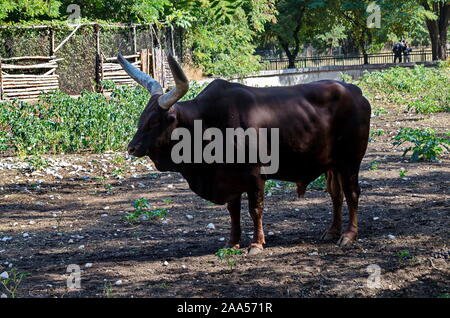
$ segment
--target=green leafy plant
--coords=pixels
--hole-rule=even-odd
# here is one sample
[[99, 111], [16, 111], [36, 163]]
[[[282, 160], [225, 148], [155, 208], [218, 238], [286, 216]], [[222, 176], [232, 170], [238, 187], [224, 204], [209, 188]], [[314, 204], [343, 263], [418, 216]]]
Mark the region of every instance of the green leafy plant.
[[326, 189], [326, 178], [325, 173], [308, 185], [308, 189], [318, 190], [322, 191]]
[[407, 258], [411, 256], [410, 252], [406, 250], [405, 251], [401, 251], [397, 253], [397, 256], [401, 258]]
[[32, 104], [17, 100], [10, 102], [2, 103], [0, 110], [0, 153], [20, 154], [24, 156], [33, 155], [32, 160], [38, 164], [38, 155], [46, 153], [53, 154], [87, 151], [98, 153], [110, 150], [121, 150], [125, 148], [135, 130], [137, 120], [149, 98], [148, 92], [140, 87], [132, 88], [111, 84], [112, 93], [109, 99], [98, 93], [84, 91], [79, 98], [73, 98], [66, 94], [59, 91], [43, 95], [38, 103]]
[[372, 161], [371, 163], [370, 161], [369, 169], [372, 170], [377, 170], [379, 167], [380, 163], [376, 161]]
[[104, 297], [108, 298], [112, 298], [114, 294], [114, 292], [113, 287], [111, 282], [107, 282], [104, 284], [103, 293]]
[[407, 174], [408, 171], [404, 169], [403, 169], [399, 170], [400, 179], [401, 178], [405, 178]]
[[280, 186], [278, 182], [275, 180], [267, 180], [265, 184], [265, 194], [272, 193], [276, 192], [275, 193], [280, 190]]
[[382, 129], [379, 129], [375, 130], [371, 130], [370, 133], [369, 142], [371, 142], [375, 141], [375, 138], [374, 137], [380, 136], [384, 135], [385, 131]]
[[32, 170], [40, 170], [48, 166], [48, 163], [46, 159], [40, 155], [36, 155], [34, 156], [30, 156], [26, 158], [26, 161], [30, 166]]
[[[383, 71], [370, 73], [366, 73], [357, 83], [363, 90], [370, 100], [376, 99], [387, 102], [405, 106], [407, 110], [422, 114], [428, 114], [438, 112], [450, 111], [450, 80], [450, 69], [444, 67], [438, 68], [429, 68], [422, 66], [417, 66], [413, 69], [400, 67], [396, 67]], [[386, 111], [381, 108], [374, 108], [373, 115], [378, 116]]]
[[9, 294], [11, 298], [16, 298], [19, 286], [24, 279], [30, 275], [30, 273], [19, 273], [15, 267], [14, 267], [7, 271], [9, 277], [7, 278], [1, 279], [0, 281], [4, 288]]
[[243, 251], [235, 249], [229, 248], [225, 248], [217, 251], [215, 254], [216, 257], [223, 262], [225, 262], [232, 272], [233, 268], [237, 265], [237, 256], [242, 255]]
[[399, 256], [400, 261], [405, 262], [405, 261], [414, 262], [416, 261], [416, 258], [412, 256], [410, 252], [406, 250], [402, 251], [401, 251], [396, 254], [397, 256], [398, 258]]
[[375, 107], [377, 108], [373, 108], [372, 113], [374, 116], [378, 117], [382, 115], [388, 114], [389, 112], [385, 109], [382, 107]]
[[135, 211], [129, 213], [123, 217], [126, 220], [131, 223], [135, 223], [141, 220], [151, 220], [153, 221], [162, 219], [166, 216], [168, 212], [166, 209], [160, 208], [152, 209], [152, 207], [148, 200], [141, 198], [142, 199], [135, 200], [133, 204]]
[[438, 137], [435, 130], [428, 128], [422, 129], [402, 128], [394, 139], [396, 141], [392, 144], [395, 146], [400, 146], [406, 143], [412, 143], [413, 145], [403, 149], [403, 157], [412, 151], [411, 160], [415, 162], [420, 161], [435, 161], [443, 153], [444, 149], [450, 152], [450, 133], [446, 133], [446, 137]]

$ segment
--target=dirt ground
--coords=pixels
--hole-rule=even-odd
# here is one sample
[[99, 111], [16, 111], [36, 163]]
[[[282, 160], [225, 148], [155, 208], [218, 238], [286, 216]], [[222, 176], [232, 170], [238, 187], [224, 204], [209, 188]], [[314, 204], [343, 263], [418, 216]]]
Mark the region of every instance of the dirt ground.
[[[323, 243], [318, 239], [331, 222], [331, 201], [326, 191], [310, 190], [304, 199], [298, 199], [292, 189], [280, 187], [268, 191], [264, 220], [267, 245], [263, 253], [252, 258], [244, 254], [236, 258], [236, 267], [232, 270], [213, 254], [225, 245], [230, 229], [228, 213], [224, 206], [214, 206], [196, 196], [178, 174], [154, 172], [151, 161], [125, 159], [125, 153], [109, 153], [101, 155], [66, 155], [46, 157], [50, 163], [48, 167], [32, 172], [16, 158], [0, 158], [0, 274], [13, 268], [19, 273], [29, 273], [18, 285], [16, 297], [449, 297], [450, 289], [449, 253], [450, 249], [450, 156], [447, 152], [438, 163], [411, 163], [401, 157], [402, 152], [392, 146], [392, 139], [400, 127], [432, 127], [443, 132], [449, 129], [450, 113], [429, 116], [408, 114], [401, 110], [385, 106], [389, 114], [373, 118], [372, 129], [383, 129], [385, 133], [371, 142], [361, 170], [360, 238], [352, 247], [342, 249], [331, 243]], [[167, 219], [158, 222], [146, 221], [131, 225], [122, 217], [133, 210], [133, 201], [146, 197], [155, 208], [167, 208]], [[81, 289], [67, 290], [67, 266], [74, 263], [81, 267]], [[242, 219], [244, 233], [242, 247], [249, 246], [252, 225], [244, 199]], [[378, 286], [367, 287], [369, 275], [376, 282], [377, 268], [380, 272]], [[0, 295], [12, 296], [0, 284]], [[402, 168], [407, 170], [406, 176], [399, 176]]]

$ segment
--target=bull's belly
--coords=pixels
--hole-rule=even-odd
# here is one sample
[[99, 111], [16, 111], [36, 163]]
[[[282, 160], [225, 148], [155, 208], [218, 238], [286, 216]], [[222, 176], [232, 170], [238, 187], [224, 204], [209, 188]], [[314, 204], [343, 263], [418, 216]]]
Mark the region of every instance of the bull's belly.
[[188, 183], [191, 190], [204, 199], [220, 205], [224, 204], [235, 198], [241, 194], [248, 191], [250, 187], [251, 179], [250, 169], [246, 169], [236, 168], [238, 169], [219, 167], [208, 167], [191, 168], [181, 172], [181, 173]]
[[255, 181], [261, 177], [266, 180], [271, 179], [293, 182], [297, 183], [301, 189], [307, 185], [329, 169], [331, 163], [329, 159], [324, 161], [308, 159], [303, 156], [292, 154], [288, 156], [280, 156], [280, 164], [277, 173], [269, 175], [259, 175], [259, 168], [255, 166], [231, 165], [219, 165], [215, 166], [207, 165], [192, 165], [186, 166], [180, 172], [187, 181], [191, 190], [204, 199], [219, 204], [224, 204], [235, 198], [241, 194], [247, 192], [255, 188]]
[[306, 156], [300, 153], [281, 153], [279, 161], [280, 161], [278, 170], [275, 174], [263, 175], [263, 178], [267, 180], [272, 179], [283, 181], [308, 183], [314, 180], [322, 174], [329, 170], [333, 163], [331, 156], [322, 156], [322, 159], [317, 156]]

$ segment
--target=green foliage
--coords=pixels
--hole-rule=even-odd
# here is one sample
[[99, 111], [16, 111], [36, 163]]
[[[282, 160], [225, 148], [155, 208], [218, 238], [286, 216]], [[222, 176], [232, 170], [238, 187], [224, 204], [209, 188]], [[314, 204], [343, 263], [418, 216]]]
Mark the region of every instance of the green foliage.
[[379, 167], [380, 163], [376, 161], [372, 161], [371, 163], [370, 161], [369, 168], [371, 170], [377, 170]]
[[59, 16], [59, 10], [61, 5], [61, 1], [49, 0], [35, 0], [31, 1], [23, 0], [0, 0], [0, 21], [14, 22], [18, 22], [24, 20], [47, 19], [54, 18]]
[[404, 169], [400, 169], [402, 170], [399, 170], [399, 174], [400, 178], [405, 178], [407, 174], [408, 171]]
[[265, 184], [265, 194], [280, 194], [284, 192], [287, 192], [293, 189], [295, 189], [295, 183], [283, 181], [272, 180], [268, 180]]
[[321, 191], [326, 189], [326, 178], [325, 173], [308, 185], [308, 189], [319, 190]]
[[57, 92], [42, 96], [40, 101], [34, 105], [19, 101], [4, 103], [0, 109], [0, 152], [7, 151], [24, 154], [22, 155], [45, 153], [71, 153], [86, 150], [97, 153], [112, 150], [120, 150], [124, 149], [134, 133], [137, 120], [149, 98], [147, 91], [139, 87], [132, 88], [111, 86], [112, 94], [109, 100], [101, 94], [86, 91], [78, 98], [73, 98], [61, 92]]
[[382, 107], [375, 107], [374, 109], [373, 107], [372, 114], [377, 117], [390, 113], [387, 110]]
[[397, 253], [397, 257], [399, 258], [401, 262], [407, 262], [405, 261], [414, 262], [417, 260], [416, 258], [412, 256], [410, 252], [406, 250], [405, 250]]
[[242, 255], [243, 251], [235, 249], [229, 248], [219, 249], [215, 254], [215, 256], [220, 260], [226, 263], [230, 268], [230, 270], [234, 270], [233, 269], [237, 264], [237, 258], [235, 257]]
[[392, 145], [399, 146], [406, 142], [414, 144], [404, 149], [403, 156], [405, 156], [408, 152], [412, 151], [411, 161], [435, 161], [442, 153], [446, 149], [450, 152], [450, 132], [447, 132], [446, 137], [438, 137], [435, 130], [428, 128], [422, 129], [402, 128], [394, 139], [395, 141]]
[[28, 163], [33, 170], [39, 170], [48, 166], [48, 164], [47, 160], [43, 157], [39, 155], [34, 155], [36, 156], [30, 156], [26, 158], [26, 162], [28, 162]]
[[192, 57], [194, 64], [202, 68], [203, 72], [209, 75], [224, 76], [228, 77], [236, 75], [245, 75], [256, 71], [260, 69], [259, 57], [253, 55], [256, 46], [252, 43], [255, 33], [250, 27], [247, 16], [243, 9], [237, 9], [236, 13], [233, 17], [233, 23], [229, 24], [223, 24], [216, 22], [210, 12], [205, 9], [203, 15], [199, 17], [199, 21], [193, 29], [188, 32], [186, 43], [187, 47], [192, 47]]
[[[294, 67], [293, 62], [299, 53], [303, 44], [310, 43], [317, 40], [319, 35], [323, 35], [326, 41], [335, 35], [330, 33], [327, 35], [324, 34], [328, 32], [338, 31], [333, 26], [335, 15], [331, 14], [329, 3], [325, 0], [280, 0], [276, 2], [276, 8], [278, 12], [277, 17], [268, 24], [267, 31], [264, 37], [266, 41], [270, 41], [275, 40], [284, 51], [290, 60], [290, 68]], [[330, 26], [334, 29], [330, 30]]]
[[141, 220], [153, 220], [151, 221], [159, 220], [163, 218], [167, 215], [168, 211], [166, 209], [160, 208], [153, 209], [148, 199], [140, 198], [142, 199], [135, 200], [133, 204], [135, 211], [129, 213], [123, 217], [126, 220], [130, 223], [135, 223]]
[[17, 292], [17, 290], [22, 281], [30, 275], [30, 273], [19, 273], [15, 267], [14, 267], [7, 271], [7, 272], [9, 276], [8, 278], [2, 279], [0, 281], [4, 288], [9, 294], [11, 298], [16, 298]]
[[375, 130], [371, 130], [370, 133], [369, 142], [371, 142], [375, 141], [375, 137], [384, 135], [385, 131], [382, 129], [379, 129]]
[[198, 96], [198, 94], [210, 83], [205, 83], [201, 84], [195, 81], [193, 81], [189, 83], [190, 85], [189, 90], [185, 96], [181, 99], [181, 101], [185, 101], [193, 99]]
[[[417, 66], [413, 69], [397, 67], [380, 72], [367, 73], [360, 79], [359, 84], [370, 99], [376, 96], [388, 102], [405, 105], [408, 110], [413, 110], [417, 113], [433, 113], [443, 111], [450, 111], [450, 71], [444, 68], [436, 69]], [[374, 115], [379, 115], [381, 108], [374, 109]]]

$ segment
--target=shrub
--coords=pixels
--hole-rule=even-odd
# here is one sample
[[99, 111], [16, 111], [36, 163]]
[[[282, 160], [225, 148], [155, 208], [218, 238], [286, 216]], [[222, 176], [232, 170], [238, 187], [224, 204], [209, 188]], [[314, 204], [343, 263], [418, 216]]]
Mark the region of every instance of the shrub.
[[[61, 152], [68, 153], [87, 151], [98, 153], [111, 150], [115, 151], [124, 149], [136, 130], [136, 124], [142, 111], [148, 102], [149, 98], [148, 92], [139, 86], [132, 88], [124, 86], [118, 86], [111, 82], [105, 82], [104, 87], [112, 92], [109, 99], [97, 92], [84, 91], [79, 98], [73, 98], [66, 94], [59, 91], [43, 95], [35, 105], [17, 100], [1, 104], [0, 111], [0, 154], [6, 152], [20, 154], [24, 156], [48, 153], [56, 154]], [[195, 82], [185, 98], [193, 98], [205, 87]]]
[[100, 152], [123, 149], [134, 133], [137, 120], [149, 97], [147, 92], [140, 87], [132, 88], [114, 86], [110, 100], [106, 98], [102, 94], [86, 91], [78, 98], [72, 98], [68, 95], [59, 91], [42, 96], [38, 103], [34, 105], [17, 100], [3, 104], [0, 108], [0, 125], [2, 132], [0, 136], [0, 151], [4, 153], [8, 149], [13, 152], [25, 154], [72, 152], [78, 152], [82, 150], [88, 150], [94, 152]]
[[447, 133], [445, 138], [438, 137], [435, 130], [428, 128], [424, 129], [402, 128], [394, 139], [395, 141], [392, 145], [399, 146], [407, 142], [411, 143], [414, 145], [406, 148], [405, 148], [402, 156], [406, 156], [408, 152], [412, 151], [411, 161], [435, 161], [442, 153], [446, 149], [450, 152], [450, 133]]
[[370, 99], [377, 98], [389, 102], [404, 105], [408, 110], [412, 110], [418, 113], [425, 114], [446, 111], [450, 111], [450, 81], [449, 70], [443, 67], [436, 69], [417, 66], [413, 69], [400, 67], [396, 67], [380, 72], [367, 73], [360, 79], [358, 83]]

